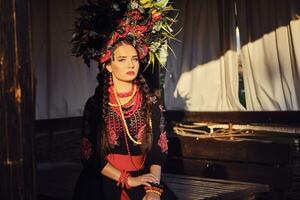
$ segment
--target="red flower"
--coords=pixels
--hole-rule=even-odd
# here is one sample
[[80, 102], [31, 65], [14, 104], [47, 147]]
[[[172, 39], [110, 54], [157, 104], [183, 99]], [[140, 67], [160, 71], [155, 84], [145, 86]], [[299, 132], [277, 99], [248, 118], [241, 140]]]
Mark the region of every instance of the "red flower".
[[152, 17], [151, 21], [154, 23], [155, 22], [161, 19], [162, 17], [163, 16], [160, 15]]
[[100, 61], [102, 63], [104, 63], [110, 59], [111, 55], [111, 51], [110, 50], [106, 50], [104, 54], [101, 56]]
[[114, 32], [112, 37], [107, 44], [107, 46], [112, 46], [117, 40], [121, 38], [125, 38], [128, 34], [131, 28], [131, 26], [126, 24], [122, 25], [121, 25], [117, 28], [119, 31]]
[[130, 10], [132, 11], [128, 11], [127, 15], [128, 17], [133, 19], [135, 21], [142, 19], [142, 17], [141, 13], [137, 10]]
[[147, 32], [147, 26], [138, 25], [134, 27], [135, 32], [139, 34], [144, 33], [146, 30]]
[[131, 27], [130, 25], [125, 25], [127, 26], [123, 26], [123, 32], [124, 33], [120, 34], [119, 38], [123, 38], [127, 36], [127, 35], [130, 31]]
[[168, 141], [165, 130], [164, 132], [161, 132], [160, 137], [158, 141], [158, 145], [161, 149], [161, 152], [166, 152], [168, 149]]
[[149, 50], [149, 48], [146, 44], [142, 43], [141, 42], [138, 46], [137, 44], [138, 49], [136, 50], [138, 50], [139, 58], [142, 59], [146, 56]]
[[112, 41], [113, 39], [113, 43], [114, 45], [115, 41], [119, 40], [117, 39], [120, 38], [119, 33], [118, 32], [114, 32], [113, 34]]
[[151, 20], [153, 23], [161, 19], [162, 17], [161, 12], [157, 11], [158, 10], [153, 10], [151, 14], [152, 14], [152, 19]]
[[80, 146], [81, 152], [82, 155], [84, 159], [88, 160], [90, 157], [92, 153], [92, 145], [88, 139], [89, 138], [83, 138]]
[[114, 38], [112, 37], [107, 43], [106, 45], [108, 46], [112, 46], [114, 43]]

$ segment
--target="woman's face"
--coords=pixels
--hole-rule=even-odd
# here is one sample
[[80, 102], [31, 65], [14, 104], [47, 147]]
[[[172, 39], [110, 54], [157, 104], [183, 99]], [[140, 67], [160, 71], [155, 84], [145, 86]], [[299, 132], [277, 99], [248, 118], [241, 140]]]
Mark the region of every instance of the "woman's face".
[[110, 63], [106, 66], [107, 70], [112, 73], [113, 80], [114, 84], [118, 84], [122, 82], [132, 82], [137, 76], [139, 69], [139, 62], [138, 55], [136, 49], [132, 46], [128, 44], [123, 44], [118, 47], [115, 50], [113, 54], [113, 58]]

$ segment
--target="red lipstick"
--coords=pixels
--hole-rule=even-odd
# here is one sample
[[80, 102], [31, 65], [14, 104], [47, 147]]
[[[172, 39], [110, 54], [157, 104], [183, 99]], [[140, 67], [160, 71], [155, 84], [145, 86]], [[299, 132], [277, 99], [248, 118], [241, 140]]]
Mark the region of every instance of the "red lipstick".
[[131, 75], [135, 75], [135, 72], [134, 71], [130, 71], [125, 74], [127, 74], [133, 76]]

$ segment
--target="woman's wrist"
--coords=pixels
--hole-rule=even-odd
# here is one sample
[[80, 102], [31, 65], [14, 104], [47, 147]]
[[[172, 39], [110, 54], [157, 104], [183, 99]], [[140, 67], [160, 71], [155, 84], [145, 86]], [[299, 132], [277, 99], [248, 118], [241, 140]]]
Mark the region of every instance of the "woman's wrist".
[[129, 176], [128, 179], [128, 184], [131, 188], [133, 185], [133, 178], [135, 177]]
[[129, 186], [128, 180], [130, 176], [130, 175], [126, 170], [122, 170], [118, 180], [117, 182], [117, 186], [121, 186], [121, 188], [125, 188], [130, 189], [130, 184]]
[[161, 196], [161, 194], [162, 194], [164, 190], [162, 185], [158, 184], [151, 183], [151, 186], [145, 186], [144, 188], [146, 193], [153, 193], [159, 195], [157, 196]]
[[156, 197], [155, 199], [160, 199], [161, 197], [162, 196], [154, 192], [147, 192], [146, 195], [152, 195]]
[[129, 187], [133, 188], [134, 187], [140, 186], [141, 185], [138, 180], [137, 177], [129, 176], [128, 179], [128, 183]]

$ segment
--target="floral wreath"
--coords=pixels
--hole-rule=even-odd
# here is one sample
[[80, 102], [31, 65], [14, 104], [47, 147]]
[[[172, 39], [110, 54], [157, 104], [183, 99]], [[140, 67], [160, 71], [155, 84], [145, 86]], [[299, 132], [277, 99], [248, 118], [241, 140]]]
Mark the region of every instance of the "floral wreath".
[[169, 0], [101, 0], [95, 1], [89, 0], [88, 4], [80, 6], [77, 10], [80, 16], [76, 19], [72, 42], [73, 46], [72, 52], [75, 57], [82, 57], [87, 65], [90, 66], [90, 60], [94, 60], [101, 64], [105, 64], [111, 57], [114, 45], [119, 41], [125, 39], [129, 41], [137, 50], [140, 59], [145, 62], [148, 58], [147, 66], [152, 63], [153, 67], [156, 59], [163, 67], [160, 55], [164, 45], [166, 45], [173, 52], [166, 42], [170, 39], [175, 39], [175, 34], [172, 33], [171, 25], [177, 20], [167, 15], [170, 11], [174, 11], [173, 7], [169, 4]]

